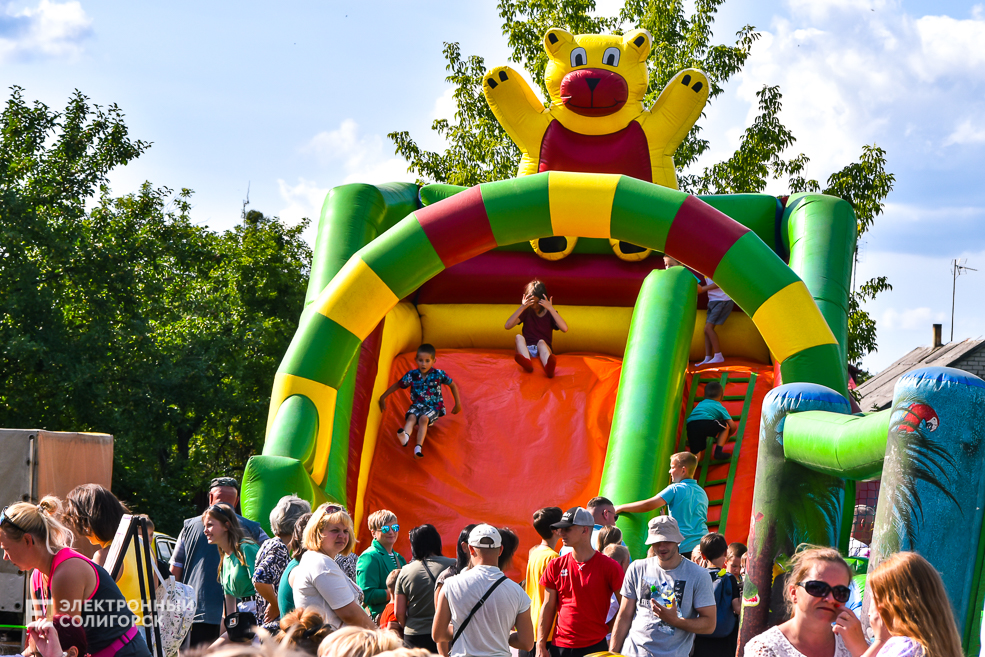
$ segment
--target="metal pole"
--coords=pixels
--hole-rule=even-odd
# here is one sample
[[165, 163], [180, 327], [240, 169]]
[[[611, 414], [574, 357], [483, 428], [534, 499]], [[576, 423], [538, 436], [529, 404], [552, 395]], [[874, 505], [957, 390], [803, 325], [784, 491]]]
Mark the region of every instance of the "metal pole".
[[955, 300], [956, 278], [958, 269], [957, 268], [957, 260], [952, 260], [952, 312], [951, 317], [950, 338], [949, 342], [953, 342], [954, 332], [954, 318]]

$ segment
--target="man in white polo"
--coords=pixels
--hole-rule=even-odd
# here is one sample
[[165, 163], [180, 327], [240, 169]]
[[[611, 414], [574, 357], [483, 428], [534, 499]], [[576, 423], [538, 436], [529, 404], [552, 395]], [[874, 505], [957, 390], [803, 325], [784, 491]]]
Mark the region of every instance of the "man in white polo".
[[510, 647], [529, 652], [535, 643], [530, 613], [530, 599], [520, 586], [506, 577], [499, 568], [498, 561], [503, 549], [501, 536], [497, 528], [481, 523], [470, 532], [468, 542], [472, 565], [466, 572], [447, 579], [439, 594], [431, 633], [443, 657], [511, 657]]

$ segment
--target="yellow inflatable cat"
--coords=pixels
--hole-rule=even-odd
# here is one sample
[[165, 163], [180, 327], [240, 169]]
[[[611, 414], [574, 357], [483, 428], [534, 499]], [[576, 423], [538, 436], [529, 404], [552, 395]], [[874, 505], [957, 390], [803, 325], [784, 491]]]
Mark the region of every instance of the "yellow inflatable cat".
[[[553, 170], [622, 174], [677, 189], [673, 155], [700, 115], [708, 97], [708, 80], [697, 68], [681, 71], [669, 82], [649, 111], [642, 107], [648, 84], [646, 61], [653, 43], [649, 32], [637, 29], [624, 35], [574, 35], [555, 27], [545, 34], [544, 44], [549, 60], [544, 76], [551, 102], [546, 109], [523, 78], [507, 65], [493, 69], [484, 77], [483, 92], [493, 113], [522, 152], [518, 176]], [[578, 238], [553, 238], [540, 239], [533, 247], [543, 257], [556, 261], [571, 253]], [[624, 260], [642, 260], [650, 251], [613, 241], [614, 252]]]

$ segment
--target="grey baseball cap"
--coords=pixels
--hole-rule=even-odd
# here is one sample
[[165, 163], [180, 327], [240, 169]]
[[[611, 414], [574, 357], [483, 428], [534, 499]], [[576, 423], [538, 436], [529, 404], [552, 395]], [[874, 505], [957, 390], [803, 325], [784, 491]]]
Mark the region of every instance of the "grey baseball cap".
[[581, 507], [573, 507], [564, 512], [560, 521], [551, 525], [551, 528], [559, 529], [574, 526], [583, 526], [594, 527], [595, 522], [592, 513]]

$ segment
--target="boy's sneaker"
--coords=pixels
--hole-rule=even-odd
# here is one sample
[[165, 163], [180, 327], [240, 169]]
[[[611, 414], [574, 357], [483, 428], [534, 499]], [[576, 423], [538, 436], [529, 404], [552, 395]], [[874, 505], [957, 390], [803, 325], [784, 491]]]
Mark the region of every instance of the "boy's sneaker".
[[522, 369], [528, 373], [533, 373], [533, 365], [530, 359], [523, 356], [518, 353], [517, 352], [514, 356], [516, 362]]
[[405, 446], [408, 444], [410, 437], [403, 428], [397, 430], [397, 437], [400, 442], [401, 446]]
[[423, 456], [422, 448], [420, 445], [416, 445], [414, 451], [414, 455], [415, 459], [419, 459], [424, 457]]
[[713, 456], [714, 460], [728, 460], [731, 458], [731, 454], [724, 451], [723, 447], [716, 445], [714, 449]]
[[555, 374], [556, 364], [556, 359], [554, 354], [551, 354], [548, 359], [544, 367], [547, 378], [553, 378]]

